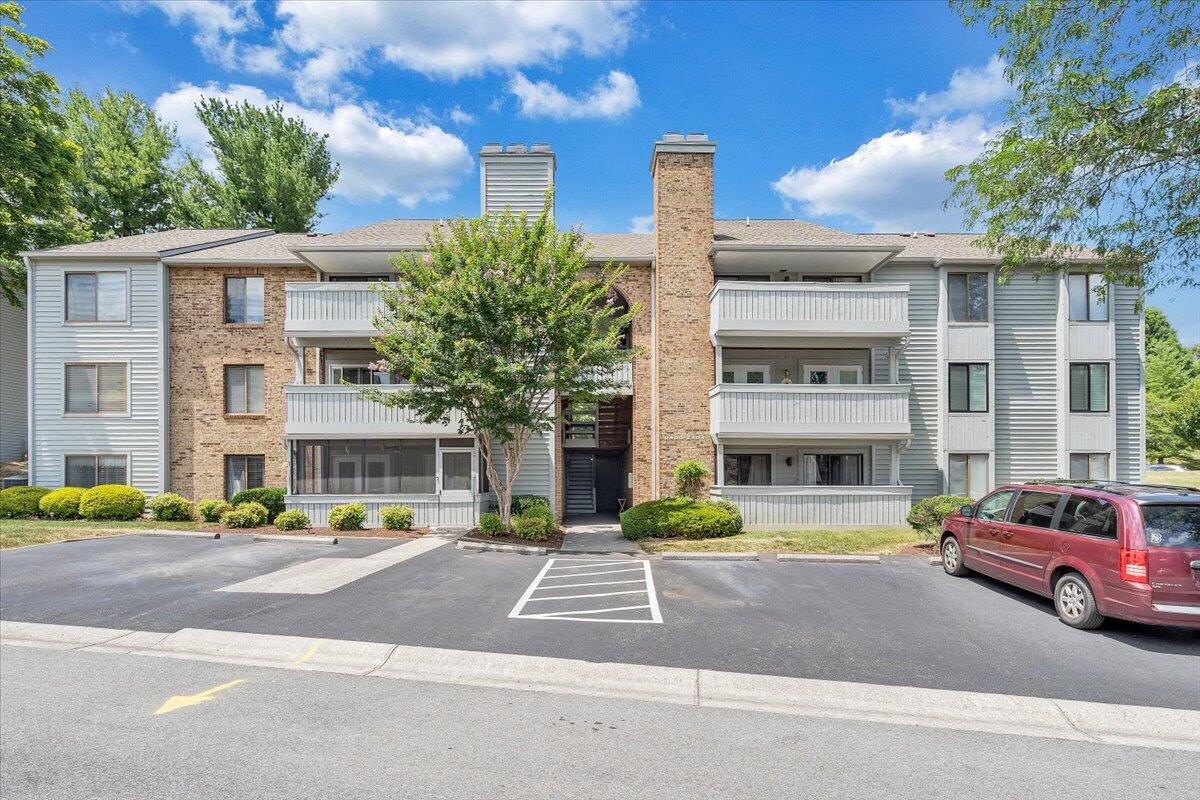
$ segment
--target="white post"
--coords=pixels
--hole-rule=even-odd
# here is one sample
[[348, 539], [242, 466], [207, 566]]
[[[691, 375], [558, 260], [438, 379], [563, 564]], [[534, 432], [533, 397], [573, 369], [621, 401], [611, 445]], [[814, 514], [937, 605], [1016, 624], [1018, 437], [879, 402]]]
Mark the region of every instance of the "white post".
[[898, 373], [898, 353], [897, 348], [893, 345], [888, 346], [889, 372], [889, 381], [893, 384], [899, 384]]
[[720, 385], [722, 382], [723, 364], [723, 347], [718, 344], [715, 348], [715, 384]]
[[304, 385], [306, 376], [305, 374], [306, 348], [298, 344], [294, 349], [296, 354], [295, 365], [295, 383], [298, 385]]
[[900, 476], [900, 470], [899, 445], [894, 442], [890, 444], [890, 472], [889, 481], [891, 485], [896, 486], [901, 485]]
[[716, 446], [716, 473], [715, 477], [717, 486], [720, 487], [724, 486], [723, 475], [723, 465], [724, 447], [722, 443], [718, 442]]

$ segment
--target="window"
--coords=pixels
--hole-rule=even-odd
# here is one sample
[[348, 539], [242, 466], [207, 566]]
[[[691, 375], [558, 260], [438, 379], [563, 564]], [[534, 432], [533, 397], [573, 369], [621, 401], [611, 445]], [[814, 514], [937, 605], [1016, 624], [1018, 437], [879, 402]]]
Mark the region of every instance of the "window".
[[65, 319], [70, 322], [126, 322], [128, 317], [127, 273], [123, 271], [104, 272], [73, 272], [65, 274]]
[[862, 367], [857, 365], [816, 366], [805, 365], [805, 383], [812, 385], [825, 385], [829, 384], [848, 385], [862, 384]]
[[292, 489], [294, 494], [432, 494], [436, 492], [436, 441], [432, 439], [406, 439], [402, 440], [365, 440], [297, 441], [292, 443]]
[[65, 366], [64, 387], [64, 412], [70, 414], [123, 414], [128, 412], [128, 365], [124, 363], [112, 364], [69, 364]]
[[831, 283], [861, 283], [863, 280], [861, 275], [804, 275], [800, 281], [804, 282]]
[[829, 485], [840, 486], [863, 485], [863, 456], [859, 454], [804, 454], [802, 458], [803, 468], [802, 482], [806, 485]]
[[986, 493], [988, 484], [988, 454], [950, 454], [948, 461], [948, 489], [950, 494], [978, 498]]
[[1069, 303], [1069, 321], [1108, 321], [1107, 288], [1102, 275], [1068, 274], [1067, 280]]
[[1153, 505], [1147, 504], [1140, 506], [1144, 527], [1146, 543], [1152, 547], [1200, 548], [1200, 505]]
[[262, 323], [264, 319], [264, 277], [225, 277], [225, 322], [232, 324], [247, 324]]
[[979, 413], [987, 412], [989, 407], [988, 396], [988, 364], [974, 363], [972, 364], [949, 364], [949, 408], [950, 412]]
[[1057, 526], [1058, 530], [1112, 539], [1117, 539], [1117, 524], [1115, 508], [1106, 500], [1071, 495], [1067, 499]]
[[337, 385], [345, 383], [356, 385], [393, 385], [403, 383], [399, 375], [391, 372], [371, 370], [367, 365], [355, 366], [330, 366], [330, 383]]
[[472, 452], [451, 450], [442, 452], [442, 491], [470, 491], [472, 487]]
[[1108, 363], [1072, 363], [1070, 367], [1069, 387], [1071, 412], [1107, 412], [1109, 408], [1108, 397]]
[[726, 454], [723, 461], [724, 479], [724, 485], [741, 486], [767, 486], [772, 484], [771, 475], [771, 454]]
[[1107, 480], [1109, 476], [1109, 453], [1072, 453], [1069, 457], [1069, 479], [1074, 480]]
[[1011, 523], [1021, 525], [1044, 528], [1050, 528], [1057, 506], [1062, 495], [1045, 492], [1020, 491], [1009, 518]]
[[981, 501], [975, 515], [978, 519], [995, 521], [1004, 519], [1007, 508], [1014, 494], [1012, 491], [1001, 491], [993, 494]]
[[128, 484], [127, 456], [122, 455], [67, 455], [65, 461], [65, 473], [64, 486], [86, 488], [104, 484]]
[[988, 318], [988, 291], [989, 277], [986, 272], [948, 274], [949, 322], [986, 322]]
[[264, 410], [264, 369], [262, 365], [230, 365], [225, 367], [225, 411], [229, 414], [262, 414]]
[[264, 465], [265, 457], [261, 455], [226, 455], [225, 474], [226, 497], [231, 498], [239, 492], [248, 489], [264, 487]]
[[733, 365], [722, 368], [722, 383], [763, 384], [770, 382], [770, 370], [768, 366], [752, 365]]

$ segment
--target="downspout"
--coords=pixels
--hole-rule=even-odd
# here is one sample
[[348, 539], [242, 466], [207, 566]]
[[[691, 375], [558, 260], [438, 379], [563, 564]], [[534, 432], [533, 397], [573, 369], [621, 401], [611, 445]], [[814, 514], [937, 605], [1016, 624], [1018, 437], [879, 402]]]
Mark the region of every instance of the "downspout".
[[26, 449], [27, 465], [27, 482], [29, 486], [36, 486], [34, 449], [35, 417], [34, 389], [35, 383], [33, 379], [35, 361], [34, 357], [35, 343], [34, 286], [33, 266], [28, 256], [22, 257], [26, 272], [26, 290], [25, 295], [27, 351], [26, 355], [27, 435]]
[[659, 390], [658, 371], [656, 279], [656, 261], [651, 263], [650, 274], [650, 356], [651, 390], [650, 398], [651, 412], [651, 428], [650, 432], [651, 450], [651, 483], [649, 499], [654, 500], [659, 498], [659, 452], [658, 429], [658, 394]]

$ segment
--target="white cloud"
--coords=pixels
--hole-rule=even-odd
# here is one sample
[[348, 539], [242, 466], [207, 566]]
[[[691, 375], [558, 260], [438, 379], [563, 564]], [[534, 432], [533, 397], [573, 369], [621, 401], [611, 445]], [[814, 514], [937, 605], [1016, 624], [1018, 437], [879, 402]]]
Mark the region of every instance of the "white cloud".
[[255, 9], [253, 0], [231, 0], [225, 3], [214, 0], [147, 0], [143, 3], [124, 0], [121, 4], [122, 9], [135, 14], [148, 7], [156, 8], [166, 15], [169, 23], [177, 27], [188, 23], [197, 30], [192, 39], [206, 58], [228, 68], [234, 68], [239, 64], [238, 44], [233, 37], [262, 23]]
[[954, 72], [946, 89], [932, 93], [922, 92], [915, 98], [908, 100], [890, 98], [885, 101], [895, 115], [905, 115], [924, 120], [939, 118], [955, 112], [966, 112], [983, 110], [1012, 94], [1013, 89], [1004, 76], [1005, 63], [998, 56], [994, 56], [984, 67], [962, 67]]
[[573, 97], [566, 94], [549, 81], [532, 82], [519, 72], [509, 82], [509, 91], [518, 98], [520, 115], [531, 118], [546, 117], [558, 120], [606, 118], [610, 119], [619, 118], [640, 105], [639, 91], [635, 80], [626, 73], [614, 70], [595, 83], [587, 93]]
[[630, 233], [652, 233], [654, 230], [654, 218], [652, 214], [644, 215], [635, 216], [630, 219]]
[[270, 75], [281, 75], [287, 71], [283, 52], [277, 47], [258, 45], [250, 45], [245, 48], [241, 55], [241, 64], [243, 69], [251, 74]]
[[953, 210], [943, 211], [941, 204], [950, 189], [943, 175], [948, 168], [973, 160], [993, 133], [980, 115], [972, 114], [953, 121], [942, 119], [928, 126], [910, 130], [893, 130], [868, 141], [847, 157], [833, 160], [824, 166], [793, 168], [774, 183], [772, 187], [785, 198], [798, 204], [802, 213], [821, 217], [848, 216], [864, 222], [874, 231], [944, 230], [961, 226], [961, 215]]
[[474, 124], [478, 121], [476, 116], [456, 106], [448, 112], [450, 120], [456, 124], [461, 126], [465, 126]]
[[[473, 162], [464, 141], [434, 125], [387, 117], [371, 106], [343, 103], [328, 111], [316, 110], [286, 101], [283, 105], [285, 114], [303, 119], [310, 128], [329, 135], [328, 145], [332, 156], [341, 166], [341, 174], [331, 193], [353, 201], [379, 201], [390, 198], [410, 208], [420, 202], [441, 200], [472, 171]], [[176, 125], [182, 143], [197, 153], [206, 152], [207, 134], [194, 112], [195, 103], [205, 96], [245, 102], [262, 107], [274, 101], [259, 87], [234, 84], [223, 88], [215, 83], [202, 86], [185, 83], [157, 98], [153, 106], [163, 119]]]
[[127, 32], [116, 30], [102, 32], [98, 31], [94, 31], [89, 34], [89, 40], [95, 44], [102, 44], [110, 47], [122, 49], [132, 54], [136, 54], [138, 50], [130, 41]]

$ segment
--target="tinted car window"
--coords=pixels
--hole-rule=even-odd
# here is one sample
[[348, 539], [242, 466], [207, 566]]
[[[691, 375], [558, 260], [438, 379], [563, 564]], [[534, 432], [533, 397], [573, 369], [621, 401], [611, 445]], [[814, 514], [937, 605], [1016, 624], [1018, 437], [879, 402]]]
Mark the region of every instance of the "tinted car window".
[[986, 498], [980, 502], [976, 516], [977, 519], [992, 520], [1002, 519], [1005, 511], [1013, 495], [1013, 491], [1000, 491]]
[[1157, 547], [1200, 548], [1200, 505], [1184, 505], [1146, 505], [1141, 507], [1147, 545]]
[[1010, 523], [1036, 527], [1050, 528], [1055, 509], [1061, 496], [1054, 493], [1021, 491], [1010, 515]]
[[1069, 532], [1113, 539], [1117, 538], [1116, 509], [1108, 502], [1101, 499], [1071, 495], [1067, 498], [1057, 529]]

